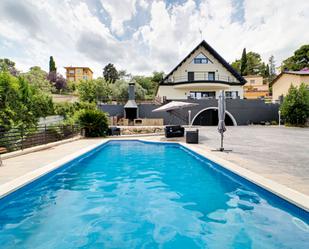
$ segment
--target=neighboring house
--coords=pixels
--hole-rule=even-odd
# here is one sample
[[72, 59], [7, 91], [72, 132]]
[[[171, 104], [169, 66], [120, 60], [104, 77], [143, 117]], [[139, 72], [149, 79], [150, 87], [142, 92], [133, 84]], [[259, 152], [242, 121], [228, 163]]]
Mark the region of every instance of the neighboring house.
[[69, 81], [89, 80], [90, 80], [93, 78], [93, 74], [92, 70], [88, 67], [65, 67], [66, 71], [66, 79]]
[[309, 86], [309, 71], [307, 70], [302, 70], [300, 71], [286, 71], [282, 72], [273, 80], [272, 85], [272, 98], [273, 102], [280, 100], [281, 96], [286, 96], [291, 85], [299, 87], [303, 82]]
[[233, 69], [204, 39], [200, 44], [189, 53], [162, 81], [159, 86], [157, 93], [157, 97], [168, 100], [183, 99], [207, 99], [218, 98], [219, 92], [221, 90], [225, 90], [227, 98], [243, 98], [243, 86], [246, 82], [244, 78]]
[[269, 96], [269, 85], [263, 83], [263, 78], [262, 76], [254, 75], [247, 75], [249, 76], [244, 76], [247, 82], [244, 86], [244, 98], [249, 99], [255, 99], [264, 98]]

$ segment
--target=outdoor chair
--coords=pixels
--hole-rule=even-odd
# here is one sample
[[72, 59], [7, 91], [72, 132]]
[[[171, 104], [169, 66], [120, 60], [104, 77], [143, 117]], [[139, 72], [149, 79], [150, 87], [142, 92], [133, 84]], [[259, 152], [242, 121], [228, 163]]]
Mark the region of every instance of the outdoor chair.
[[107, 135], [110, 136], [120, 135], [120, 128], [116, 127], [110, 127], [108, 130]]
[[183, 127], [179, 125], [176, 125], [172, 126], [166, 126], [165, 129], [165, 136], [166, 138], [177, 137], [184, 137], [184, 131], [185, 131], [184, 127]]

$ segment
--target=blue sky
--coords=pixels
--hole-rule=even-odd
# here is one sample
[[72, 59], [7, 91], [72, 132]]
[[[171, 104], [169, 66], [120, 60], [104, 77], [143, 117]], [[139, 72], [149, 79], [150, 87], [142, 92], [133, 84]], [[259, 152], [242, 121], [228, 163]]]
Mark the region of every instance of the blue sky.
[[[283, 59], [291, 55], [300, 45], [309, 43], [309, 0], [282, 0], [278, 1], [262, 0], [171, 0], [167, 1], [149, 0], [57, 0], [50, 1], [39, 0], [0, 0], [0, 57], [7, 57], [16, 62], [18, 68], [23, 71], [27, 71], [30, 66], [38, 65], [47, 71], [49, 55], [54, 55], [59, 72], [64, 72], [63, 67], [71, 65], [92, 67], [96, 76], [102, 75], [102, 68], [109, 62], [114, 63], [118, 69], [125, 69], [129, 72], [136, 74], [149, 74], [153, 71], [163, 70], [167, 73], [173, 67], [203, 39], [212, 45], [226, 60], [230, 62], [239, 57], [243, 48], [260, 53], [266, 62], [273, 53], [278, 67]], [[198, 30], [202, 30], [202, 36]]]

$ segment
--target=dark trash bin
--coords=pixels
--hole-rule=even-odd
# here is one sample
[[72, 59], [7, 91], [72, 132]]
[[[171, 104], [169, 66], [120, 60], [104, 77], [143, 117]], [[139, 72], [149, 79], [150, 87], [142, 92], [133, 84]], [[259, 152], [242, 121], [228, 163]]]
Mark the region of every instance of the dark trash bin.
[[198, 144], [199, 142], [199, 132], [197, 128], [196, 130], [190, 131], [186, 131], [186, 143], [194, 144]]

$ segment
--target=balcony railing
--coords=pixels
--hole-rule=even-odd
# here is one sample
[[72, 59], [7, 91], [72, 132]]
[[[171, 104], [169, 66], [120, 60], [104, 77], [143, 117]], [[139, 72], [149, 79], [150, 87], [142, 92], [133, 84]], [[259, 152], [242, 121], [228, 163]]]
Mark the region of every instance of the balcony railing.
[[208, 72], [194, 72], [194, 78], [193, 76], [191, 77], [187, 75], [178, 76], [169, 78], [168, 82], [171, 83], [186, 82], [205, 81], [211, 81], [215, 82], [217, 81], [222, 82], [235, 83], [237, 82], [235, 78], [235, 77], [217, 74], [217, 73], [214, 75], [209, 75]]

